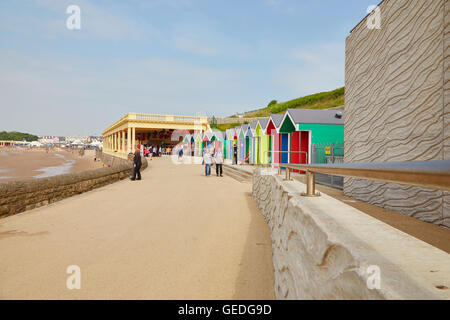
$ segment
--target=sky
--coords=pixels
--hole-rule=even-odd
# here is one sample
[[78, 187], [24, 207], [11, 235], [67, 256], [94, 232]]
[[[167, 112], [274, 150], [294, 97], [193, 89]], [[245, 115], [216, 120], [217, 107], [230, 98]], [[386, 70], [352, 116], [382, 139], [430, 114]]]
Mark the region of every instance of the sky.
[[[0, 131], [17, 131], [43, 135], [100, 135], [105, 128], [129, 112], [157, 114], [227, 116], [264, 107], [272, 100], [285, 101], [309, 94], [336, 89], [345, 85], [345, 40], [352, 28], [363, 19], [369, 6], [379, 3], [373, 0], [126, 0], [1, 0], [0, 5]], [[77, 5], [80, 9], [81, 30], [69, 30], [65, 23], [70, 15], [66, 12], [68, 5]]]

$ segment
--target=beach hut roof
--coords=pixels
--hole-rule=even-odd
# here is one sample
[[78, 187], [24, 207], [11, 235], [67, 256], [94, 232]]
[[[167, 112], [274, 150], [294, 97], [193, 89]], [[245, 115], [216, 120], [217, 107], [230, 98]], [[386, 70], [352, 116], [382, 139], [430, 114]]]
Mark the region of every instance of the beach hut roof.
[[323, 110], [301, 109], [288, 109], [283, 120], [284, 121], [285, 117], [289, 116], [291, 120], [294, 124], [319, 124], [340, 125], [344, 125], [344, 111], [338, 110]]
[[224, 139], [224, 135], [222, 131], [221, 131], [216, 130], [212, 132], [212, 136], [216, 137], [217, 140], [222, 140]]
[[[246, 131], [245, 133], [244, 131], [245, 136], [248, 137], [253, 137], [254, 135], [255, 130], [253, 130], [251, 125], [249, 125]], [[256, 130], [256, 127], [255, 128]]]
[[250, 128], [254, 131], [256, 129], [257, 125], [257, 121], [252, 121], [254, 122], [250, 122], [249, 127], [250, 125]]
[[272, 114], [269, 119], [271, 119], [275, 126], [276, 127], [278, 128], [281, 124], [283, 120], [284, 116], [284, 114]]
[[203, 134], [201, 132], [198, 132], [194, 133], [194, 139], [197, 141], [201, 141], [203, 137]]
[[259, 124], [262, 130], [265, 130], [269, 122], [269, 118], [261, 118], [259, 119], [258, 120]]
[[213, 133], [211, 132], [205, 132], [203, 136], [203, 141], [210, 141], [213, 135]]

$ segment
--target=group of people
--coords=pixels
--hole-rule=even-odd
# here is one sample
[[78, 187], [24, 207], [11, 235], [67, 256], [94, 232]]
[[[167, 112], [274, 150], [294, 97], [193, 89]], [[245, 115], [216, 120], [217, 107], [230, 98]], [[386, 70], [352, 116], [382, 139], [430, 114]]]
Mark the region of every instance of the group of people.
[[[205, 149], [203, 156], [203, 163], [205, 167], [205, 176], [211, 176], [211, 168], [214, 164], [216, 168], [216, 176], [223, 177], [223, 169], [224, 157], [223, 152], [219, 149], [215, 151], [214, 149]], [[141, 180], [141, 175], [140, 170], [142, 165], [141, 152], [140, 148], [136, 147], [133, 157], [132, 176], [129, 178], [133, 181], [137, 180]], [[144, 147], [143, 155], [147, 157], [149, 154], [154, 155], [152, 147]], [[180, 148], [178, 155], [180, 159], [183, 155], [183, 150], [184, 149]], [[159, 150], [159, 153], [161, 153], [161, 146]]]
[[212, 150], [208, 150], [206, 149], [204, 150], [203, 159], [203, 163], [205, 167], [205, 176], [211, 176], [211, 167], [214, 163], [216, 167], [216, 175], [222, 177], [223, 177], [223, 170], [224, 156], [221, 150], [220, 149], [216, 151]]
[[152, 156], [153, 157], [158, 157], [162, 155], [167, 155], [171, 153], [172, 149], [172, 147], [168, 146], [144, 146], [143, 149], [143, 154], [141, 154], [145, 157], [149, 157], [151, 161]]

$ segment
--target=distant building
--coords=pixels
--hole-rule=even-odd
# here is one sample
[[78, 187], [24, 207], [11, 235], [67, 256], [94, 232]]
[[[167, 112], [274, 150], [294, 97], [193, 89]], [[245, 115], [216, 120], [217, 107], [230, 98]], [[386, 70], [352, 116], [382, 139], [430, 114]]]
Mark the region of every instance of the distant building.
[[38, 140], [39, 143], [44, 144], [59, 144], [60, 142], [60, 141], [59, 137], [55, 136], [40, 136]]
[[82, 142], [83, 143], [87, 143], [90, 137], [88, 136], [66, 136], [65, 139], [66, 143], [71, 143], [78, 140]]

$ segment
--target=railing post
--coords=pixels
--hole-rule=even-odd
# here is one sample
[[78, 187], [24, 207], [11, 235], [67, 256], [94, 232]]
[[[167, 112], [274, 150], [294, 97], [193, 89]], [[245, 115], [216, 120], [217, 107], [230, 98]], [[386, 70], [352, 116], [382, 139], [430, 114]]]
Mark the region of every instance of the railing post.
[[307, 196], [314, 196], [315, 194], [315, 173], [308, 171], [307, 174]]
[[321, 195], [315, 191], [315, 173], [308, 170], [307, 173], [307, 189], [306, 193], [303, 193], [302, 196], [309, 197], [316, 197]]
[[286, 168], [286, 172], [285, 181], [291, 181], [290, 172], [291, 174], [291, 168], [287, 167]]

